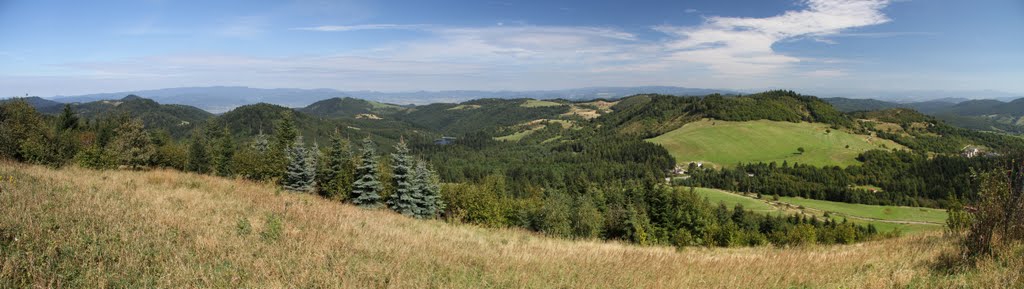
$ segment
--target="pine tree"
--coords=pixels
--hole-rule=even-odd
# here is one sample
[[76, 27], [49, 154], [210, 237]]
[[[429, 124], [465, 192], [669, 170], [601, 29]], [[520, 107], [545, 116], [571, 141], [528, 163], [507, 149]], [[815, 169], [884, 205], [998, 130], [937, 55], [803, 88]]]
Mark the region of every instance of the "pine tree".
[[331, 141], [331, 145], [325, 158], [323, 170], [318, 175], [321, 195], [327, 198], [334, 199], [341, 199], [346, 197], [351, 190], [354, 172], [354, 165], [351, 159], [351, 151], [350, 144], [336, 131], [332, 136]]
[[409, 151], [403, 139], [394, 147], [396, 152], [391, 154], [392, 160], [392, 181], [394, 188], [394, 192], [390, 197], [388, 201], [388, 207], [397, 212], [407, 216], [416, 216], [421, 215], [419, 206], [417, 206], [418, 200], [414, 197], [415, 193], [411, 184], [412, 178], [410, 174], [412, 166], [408, 155]]
[[311, 192], [315, 185], [315, 161], [310, 159], [310, 154], [302, 142], [301, 137], [297, 137], [295, 142], [287, 150], [287, 154], [288, 164], [283, 178], [281, 182], [284, 189], [292, 191], [305, 192]]
[[151, 141], [149, 134], [144, 130], [144, 126], [141, 120], [137, 119], [133, 119], [122, 124], [117, 130], [117, 136], [111, 144], [112, 150], [118, 157], [119, 164], [127, 166], [131, 168], [139, 168], [147, 166], [151, 163], [156, 151]]
[[363, 207], [375, 207], [380, 206], [381, 198], [380, 193], [382, 190], [381, 184], [378, 180], [377, 164], [376, 155], [373, 142], [368, 138], [363, 140], [362, 159], [362, 163], [356, 170], [355, 179], [350, 198], [354, 204]]
[[231, 134], [227, 127], [225, 127], [220, 140], [218, 141], [214, 159], [214, 168], [218, 176], [231, 176], [233, 173], [232, 165], [231, 163], [235, 149]]
[[189, 158], [186, 167], [187, 171], [199, 173], [205, 173], [209, 172], [209, 156], [207, 152], [206, 146], [204, 143], [202, 134], [197, 131], [193, 136], [192, 141], [189, 147]]

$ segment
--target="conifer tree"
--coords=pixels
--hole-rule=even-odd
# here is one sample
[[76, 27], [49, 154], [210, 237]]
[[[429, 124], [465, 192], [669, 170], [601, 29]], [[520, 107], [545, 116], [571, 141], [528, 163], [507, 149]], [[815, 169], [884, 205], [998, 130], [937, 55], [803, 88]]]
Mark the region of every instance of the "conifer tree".
[[294, 118], [293, 113], [289, 110], [281, 112], [281, 120], [276, 124], [275, 131], [275, 136], [274, 149], [281, 151], [285, 150], [296, 141], [298, 135], [298, 131], [294, 122]]
[[411, 171], [412, 165], [408, 155], [409, 151], [403, 139], [394, 147], [396, 152], [391, 154], [392, 160], [392, 181], [394, 188], [394, 192], [390, 197], [388, 201], [388, 207], [397, 212], [407, 216], [416, 216], [420, 215], [420, 209], [417, 205], [416, 192], [413, 191]]
[[347, 193], [351, 191], [351, 187], [355, 168], [351, 158], [351, 148], [349, 142], [341, 137], [340, 133], [336, 131], [332, 136], [331, 141], [331, 145], [325, 157], [323, 170], [318, 175], [321, 195], [331, 199], [339, 199], [347, 197]]
[[79, 124], [79, 119], [72, 109], [70, 104], [65, 104], [61, 114], [58, 118], [58, 129], [62, 131], [65, 130], [73, 130], [78, 128]]
[[214, 159], [214, 168], [218, 176], [229, 176], [233, 174], [232, 164], [231, 163], [235, 149], [231, 134], [227, 127], [225, 127], [220, 140], [218, 141]]
[[149, 135], [144, 129], [142, 121], [138, 119], [132, 119], [122, 124], [117, 130], [117, 136], [111, 144], [113, 151], [118, 157], [119, 164], [127, 166], [131, 168], [139, 168], [147, 166], [150, 164], [156, 152]]
[[435, 180], [434, 174], [429, 170], [424, 162], [420, 161], [416, 165], [413, 171], [412, 189], [413, 193], [412, 195], [417, 207], [417, 213], [416, 217], [421, 218], [433, 218], [439, 215], [444, 210], [445, 205], [440, 196], [440, 190]]
[[303, 192], [311, 192], [315, 185], [315, 160], [311, 159], [310, 153], [305, 147], [302, 141], [301, 137], [297, 137], [295, 142], [288, 148], [286, 152], [288, 163], [285, 173], [281, 182], [284, 189], [292, 191]]
[[187, 171], [199, 173], [207, 173], [209, 170], [209, 156], [207, 152], [206, 146], [204, 143], [202, 134], [197, 131], [193, 136], [192, 141], [189, 147], [189, 158], [186, 167]]
[[368, 137], [363, 140], [362, 159], [361, 165], [356, 170], [355, 179], [350, 197], [351, 201], [355, 204], [362, 207], [375, 207], [380, 206], [382, 186], [378, 179], [376, 153], [373, 142]]

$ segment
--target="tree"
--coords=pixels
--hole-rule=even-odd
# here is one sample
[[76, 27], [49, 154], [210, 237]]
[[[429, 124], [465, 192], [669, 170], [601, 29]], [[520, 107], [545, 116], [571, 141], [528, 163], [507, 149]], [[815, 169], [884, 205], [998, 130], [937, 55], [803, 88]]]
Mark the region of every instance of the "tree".
[[214, 164], [214, 169], [217, 175], [222, 176], [231, 176], [233, 173], [232, 160], [235, 150], [235, 146], [230, 132], [226, 126], [215, 149]]
[[144, 126], [141, 120], [137, 119], [131, 119], [120, 126], [117, 130], [117, 136], [110, 145], [113, 153], [115, 154], [120, 165], [124, 165], [134, 169], [141, 168], [149, 165], [155, 154], [155, 148], [148, 133], [144, 130]]
[[797, 151], [798, 151], [799, 154], [803, 154], [805, 151], [806, 150], [802, 147], [798, 147]]
[[42, 117], [33, 107], [23, 100], [17, 100], [0, 104], [0, 158], [11, 158], [22, 161], [26, 160], [25, 156], [22, 152], [22, 144], [34, 138], [39, 138], [41, 133], [45, 128]]
[[412, 196], [418, 209], [416, 217], [425, 219], [437, 217], [445, 208], [445, 204], [440, 194], [440, 188], [435, 180], [436, 177], [423, 161], [419, 161], [416, 165], [412, 173]]
[[70, 104], [65, 104], [63, 109], [59, 117], [57, 122], [59, 130], [73, 130], [78, 128], [79, 124], [79, 118], [72, 109]]
[[389, 198], [387, 202], [389, 208], [401, 214], [408, 216], [417, 216], [421, 215], [419, 206], [416, 204], [421, 202], [422, 198], [417, 198], [412, 185], [412, 177], [410, 174], [412, 168], [410, 159], [408, 155], [409, 150], [403, 138], [395, 147], [395, 153], [391, 153], [392, 161], [392, 181], [394, 188], [394, 192]]
[[272, 156], [270, 149], [270, 144], [268, 136], [260, 132], [252, 141], [249, 145], [244, 147], [233, 156], [233, 166], [235, 173], [247, 179], [254, 180], [269, 180], [280, 174], [280, 169]]
[[298, 131], [294, 122], [294, 114], [289, 110], [281, 112], [281, 120], [276, 124], [275, 131], [275, 140], [273, 149], [282, 152], [295, 142], [298, 135]]
[[355, 179], [350, 197], [351, 201], [355, 204], [362, 207], [376, 207], [380, 206], [381, 198], [380, 194], [382, 187], [378, 177], [376, 153], [373, 143], [368, 136], [363, 141], [361, 164], [356, 170]]
[[193, 133], [192, 141], [189, 147], [189, 159], [186, 165], [186, 170], [192, 172], [201, 173], [205, 173], [209, 172], [209, 157], [205, 143], [202, 134], [197, 131]]
[[287, 190], [301, 192], [311, 192], [315, 185], [315, 158], [312, 157], [310, 152], [305, 147], [300, 136], [292, 145], [288, 147], [286, 155], [287, 155], [288, 163], [283, 179], [281, 181], [282, 187]]
[[318, 174], [320, 188], [319, 193], [326, 198], [335, 199], [343, 199], [347, 197], [347, 192], [351, 191], [352, 182], [355, 168], [351, 158], [351, 148], [349, 142], [341, 137], [340, 133], [336, 131], [331, 138], [331, 144], [323, 162], [324, 167]]

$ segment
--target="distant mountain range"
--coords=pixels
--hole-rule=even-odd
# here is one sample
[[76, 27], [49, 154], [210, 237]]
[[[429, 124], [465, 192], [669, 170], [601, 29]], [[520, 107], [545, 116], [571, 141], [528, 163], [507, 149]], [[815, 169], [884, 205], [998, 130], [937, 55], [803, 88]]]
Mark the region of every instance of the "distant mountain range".
[[910, 108], [925, 114], [931, 115], [952, 125], [971, 129], [1008, 132], [1015, 133], [1024, 133], [1024, 97], [1008, 101], [989, 99], [975, 99], [971, 100], [956, 98], [949, 98], [927, 101], [902, 103], [882, 101], [871, 99], [825, 98], [824, 100], [830, 103], [839, 110], [844, 112], [859, 111], [869, 111], [893, 108]]
[[736, 94], [736, 92], [726, 90], [660, 86], [626, 87], [598, 87], [560, 90], [512, 91], [487, 91], [465, 90], [440, 91], [390, 92], [364, 91], [342, 91], [331, 89], [263, 89], [257, 88], [216, 86], [218, 87], [188, 87], [68, 96], [56, 96], [49, 99], [65, 103], [88, 102], [100, 100], [116, 100], [128, 95], [138, 95], [161, 103], [190, 105], [215, 113], [221, 113], [242, 105], [261, 103], [270, 103], [288, 107], [303, 107], [318, 101], [331, 98], [353, 97], [385, 103], [408, 104], [453, 103], [474, 99], [489, 98], [523, 98], [546, 99], [564, 98], [573, 100], [603, 98], [616, 98], [645, 93], [680, 95], [705, 95], [715, 93]]

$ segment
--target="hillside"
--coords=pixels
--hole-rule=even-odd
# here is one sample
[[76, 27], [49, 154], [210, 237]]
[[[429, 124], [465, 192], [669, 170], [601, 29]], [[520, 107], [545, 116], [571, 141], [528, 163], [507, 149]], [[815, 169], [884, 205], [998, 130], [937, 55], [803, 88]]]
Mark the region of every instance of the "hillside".
[[0, 104], [7, 102], [20, 100], [26, 102], [37, 110], [45, 113], [50, 112], [55, 113], [59, 111], [63, 107], [63, 103], [41, 98], [36, 96], [30, 97], [16, 97], [5, 99], [0, 99]]
[[976, 270], [948, 275], [937, 268], [944, 254], [951, 251], [951, 243], [934, 233], [852, 245], [781, 248], [763, 247], [676, 250], [662, 247], [646, 247], [591, 241], [571, 241], [551, 239], [517, 230], [484, 228], [431, 221], [418, 221], [385, 211], [365, 210], [308, 195], [281, 192], [267, 185], [161, 170], [145, 172], [83, 170], [71, 167], [59, 170], [0, 162], [0, 174], [17, 180], [0, 184], [0, 262], [0, 287], [326, 287], [479, 288], [483, 287], [542, 288], [586, 287], [639, 288], [733, 288], [826, 287], [830, 288], [951, 287], [995, 288], [1020, 286], [1023, 259], [1018, 256], [997, 262], [983, 261]]
[[540, 119], [554, 119], [570, 111], [570, 106], [563, 104], [546, 101], [539, 101], [531, 99], [479, 99], [455, 104], [447, 104], [441, 103], [415, 107], [407, 112], [395, 114], [395, 118], [421, 128], [440, 132], [449, 135], [461, 135], [469, 133], [494, 133], [497, 129], [516, 125]]
[[[819, 166], [829, 166], [833, 165], [846, 166], [858, 163], [855, 158], [862, 152], [873, 149], [890, 149], [903, 147], [893, 142], [872, 136], [852, 134], [843, 130], [831, 129], [828, 125], [817, 123], [802, 123], [761, 120], [739, 122], [704, 119], [700, 121], [689, 123], [680, 128], [648, 140], [665, 147], [676, 160], [677, 164], [685, 165], [691, 162], [702, 162], [706, 165], [721, 166], [732, 166], [738, 163], [761, 162], [767, 163], [774, 162], [780, 164], [785, 161], [791, 164], [798, 163]], [[804, 152], [798, 152], [798, 148], [804, 148]]]
[[352, 118], [372, 116], [377, 117], [386, 116], [406, 109], [397, 105], [388, 104], [347, 97], [343, 98], [332, 98], [318, 101], [298, 110], [316, 116], [339, 118]]
[[[167, 130], [173, 137], [180, 138], [186, 136], [193, 129], [198, 127], [215, 115], [192, 106], [172, 104], [161, 104], [151, 99], [144, 98], [134, 95], [129, 95], [122, 98], [109, 100], [104, 100], [82, 103], [75, 103], [71, 105], [73, 110], [82, 118], [88, 120], [95, 120], [125, 115], [141, 119], [147, 128]], [[41, 111], [45, 113], [57, 114], [60, 108], [49, 111]]]
[[261, 132], [268, 135], [275, 133], [274, 128], [282, 118], [283, 113], [290, 112], [293, 116], [297, 126], [308, 142], [315, 142], [326, 143], [332, 133], [336, 130], [352, 139], [359, 139], [368, 136], [388, 147], [398, 140], [403, 134], [407, 137], [421, 136], [421, 132], [412, 131], [409, 125], [398, 121], [387, 119], [332, 118], [319, 116], [272, 104], [260, 103], [258, 104], [240, 106], [217, 117], [214, 121], [217, 127], [226, 127], [233, 133], [242, 137], [253, 137]]

